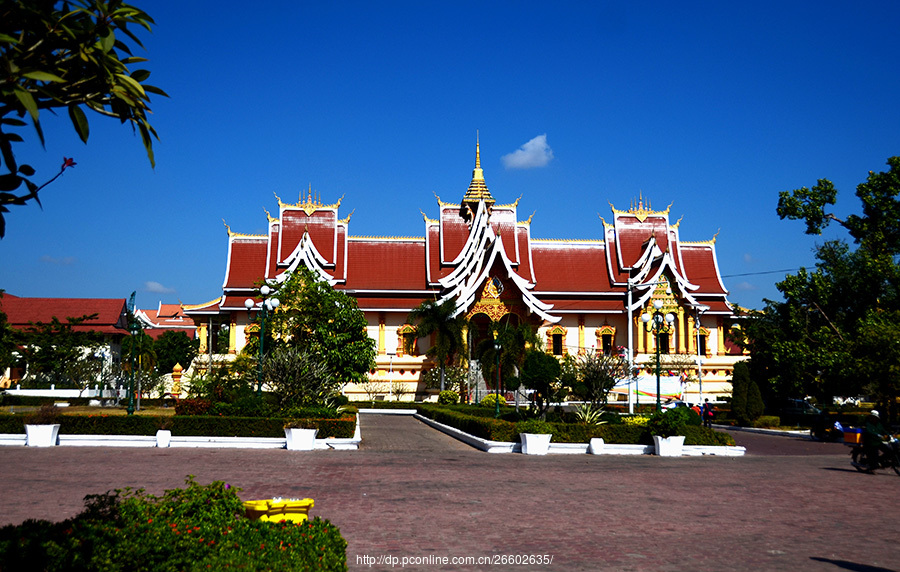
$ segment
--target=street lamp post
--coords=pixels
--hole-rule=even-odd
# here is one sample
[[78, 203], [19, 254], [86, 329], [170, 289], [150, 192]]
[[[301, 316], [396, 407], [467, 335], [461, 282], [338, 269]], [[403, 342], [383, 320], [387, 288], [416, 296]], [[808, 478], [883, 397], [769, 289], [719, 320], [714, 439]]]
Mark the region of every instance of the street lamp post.
[[662, 305], [662, 300], [654, 300], [653, 305], [655, 310], [652, 315], [646, 312], [642, 314], [641, 319], [644, 323], [645, 331], [654, 335], [656, 344], [656, 410], [661, 411], [661, 400], [660, 396], [661, 390], [660, 383], [660, 346], [659, 337], [660, 333], [668, 331], [675, 318], [671, 312], [664, 315], [661, 311]]
[[268, 298], [272, 291], [268, 285], [262, 285], [259, 291], [261, 300], [258, 304], [249, 298], [245, 300], [244, 304], [248, 312], [255, 307], [258, 309], [260, 318], [259, 339], [259, 347], [257, 380], [258, 384], [257, 389], [257, 398], [261, 397], [263, 378], [264, 343], [265, 323], [269, 312], [273, 311], [279, 306], [280, 302], [276, 297]]
[[500, 414], [499, 401], [500, 375], [500, 357], [501, 345], [499, 341], [495, 338], [494, 344], [496, 369], [497, 369], [497, 375], [495, 391], [495, 418], [499, 418]]

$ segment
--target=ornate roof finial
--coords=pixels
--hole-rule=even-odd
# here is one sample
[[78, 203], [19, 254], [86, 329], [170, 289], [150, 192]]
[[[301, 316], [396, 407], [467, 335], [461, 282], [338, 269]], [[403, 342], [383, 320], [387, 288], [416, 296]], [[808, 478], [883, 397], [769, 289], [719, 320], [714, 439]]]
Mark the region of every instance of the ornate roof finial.
[[483, 200], [491, 208], [495, 202], [486, 184], [480, 159], [480, 144], [478, 131], [476, 131], [476, 159], [471, 182], [465, 194], [460, 207], [460, 214], [464, 219], [468, 220], [469, 212], [476, 212], [478, 202]]

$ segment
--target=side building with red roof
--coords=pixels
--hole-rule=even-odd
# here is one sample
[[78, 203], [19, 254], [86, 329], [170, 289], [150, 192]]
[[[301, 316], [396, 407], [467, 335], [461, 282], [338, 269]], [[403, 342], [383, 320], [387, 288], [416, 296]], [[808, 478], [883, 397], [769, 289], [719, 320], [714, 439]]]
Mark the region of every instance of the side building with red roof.
[[[49, 324], [56, 318], [65, 325], [67, 318], [94, 317], [72, 327], [73, 331], [92, 332], [102, 335], [104, 341], [102, 347], [95, 353], [95, 357], [103, 359], [110, 363], [118, 363], [121, 358], [121, 344], [124, 337], [129, 335], [127, 328], [126, 299], [68, 298], [44, 298], [22, 297], [4, 293], [0, 300], [0, 311], [6, 315], [8, 324], [14, 329], [25, 330], [40, 323]], [[24, 368], [12, 367], [1, 373], [0, 387], [9, 387], [19, 381], [25, 373]]]
[[[434, 364], [424, 355], [432, 340], [415, 340], [415, 326], [406, 322], [409, 312], [425, 300], [452, 302], [469, 320], [468, 341], [475, 348], [491, 322], [534, 325], [549, 352], [559, 356], [594, 352], [632, 354], [637, 375], [655, 376], [657, 338], [664, 368], [679, 367], [684, 383], [680, 392], [688, 402], [730, 394], [729, 380], [735, 363], [747, 357], [727, 340], [727, 332], [739, 322], [718, 269], [714, 239], [690, 243], [680, 239], [680, 224], [669, 221], [670, 208], [657, 212], [641, 199], [624, 211], [612, 207], [611, 221], [599, 220], [596, 240], [533, 239], [531, 218], [520, 220], [516, 203], [498, 204], [487, 189], [478, 144], [471, 183], [459, 204], [437, 200], [437, 217], [424, 216], [422, 237], [353, 237], [349, 231], [350, 217], [339, 217], [340, 202], [325, 205], [310, 192], [293, 204], [278, 200], [278, 216], [268, 215], [268, 233], [260, 235], [237, 234], [228, 228], [227, 262], [221, 296], [207, 303], [183, 307], [197, 325], [201, 355], [237, 353], [245, 346], [254, 314], [245, 308], [244, 301], [257, 295], [255, 285], [264, 279], [275, 280], [303, 264], [334, 287], [355, 297], [368, 322], [367, 330], [377, 347], [377, 367], [370, 372], [370, 384], [380, 384], [385, 395], [398, 387], [409, 396], [425, 393], [420, 374]], [[642, 314], [672, 314], [672, 323], [658, 337], [646, 329]], [[348, 385], [344, 392], [353, 399], [368, 399], [368, 388]], [[656, 397], [639, 384], [636, 399], [645, 403]], [[622, 388], [618, 399], [625, 400], [628, 389]]]

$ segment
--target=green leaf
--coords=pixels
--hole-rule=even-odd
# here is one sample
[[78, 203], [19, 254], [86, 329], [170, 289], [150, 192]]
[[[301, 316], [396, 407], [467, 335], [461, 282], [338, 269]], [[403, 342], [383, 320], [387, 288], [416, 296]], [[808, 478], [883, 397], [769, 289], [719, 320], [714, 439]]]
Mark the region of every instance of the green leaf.
[[23, 77], [37, 81], [45, 81], [61, 83], [65, 81], [65, 80], [57, 75], [46, 72], [40, 71], [36, 71], [32, 72], [22, 73]]
[[18, 172], [25, 176], [29, 177], [35, 175], [35, 169], [29, 165], [25, 164], [19, 167]]
[[87, 118], [79, 105], [70, 105], [68, 108], [70, 118], [77, 133], [82, 141], [82, 142], [87, 143], [89, 135], [89, 126]]
[[141, 82], [145, 81], [151, 75], [150, 71], [142, 69], [138, 69], [131, 73], [130, 77], [136, 81]]
[[37, 104], [30, 92], [17, 85], [14, 90], [15, 95], [19, 101], [28, 112], [34, 122], [37, 122], [39, 113]]
[[113, 47], [115, 43], [115, 36], [114, 32], [112, 28], [107, 28], [106, 34], [101, 37], [100, 47], [104, 53], [108, 53]]
[[131, 88], [129, 91], [136, 91], [140, 95], [145, 97], [146, 95], [143, 86], [139, 83], [127, 75], [123, 74], [116, 74], [116, 77], [120, 79], [122, 83]]
[[9, 125], [19, 127], [27, 125], [25, 122], [19, 119], [15, 118], [4, 118], [0, 120], [0, 124]]
[[161, 89], [151, 85], [144, 85], [144, 91], [165, 97], [170, 97], [166, 92]]

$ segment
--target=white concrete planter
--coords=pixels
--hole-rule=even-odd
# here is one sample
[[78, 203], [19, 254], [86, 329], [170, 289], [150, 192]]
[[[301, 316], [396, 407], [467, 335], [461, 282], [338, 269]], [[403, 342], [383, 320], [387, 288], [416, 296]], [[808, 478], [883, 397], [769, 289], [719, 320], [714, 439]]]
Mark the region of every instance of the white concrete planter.
[[589, 443], [588, 453], [595, 455], [603, 454], [604, 444], [604, 440], [601, 438], [592, 438]]
[[549, 452], [549, 448], [552, 435], [550, 434], [535, 434], [524, 433], [520, 434], [521, 444], [521, 453], [528, 455], [545, 455]]
[[156, 432], [156, 446], [159, 448], [166, 448], [170, 447], [171, 439], [172, 435], [170, 430], [161, 429]]
[[285, 428], [286, 446], [287, 450], [313, 450], [315, 445], [315, 440], [318, 429], [290, 428]]
[[60, 424], [40, 425], [31, 425], [25, 424], [26, 434], [26, 446], [35, 447], [51, 447], [57, 445]]
[[678, 457], [682, 456], [683, 452], [684, 436], [673, 436], [667, 437], [653, 436], [657, 456]]

